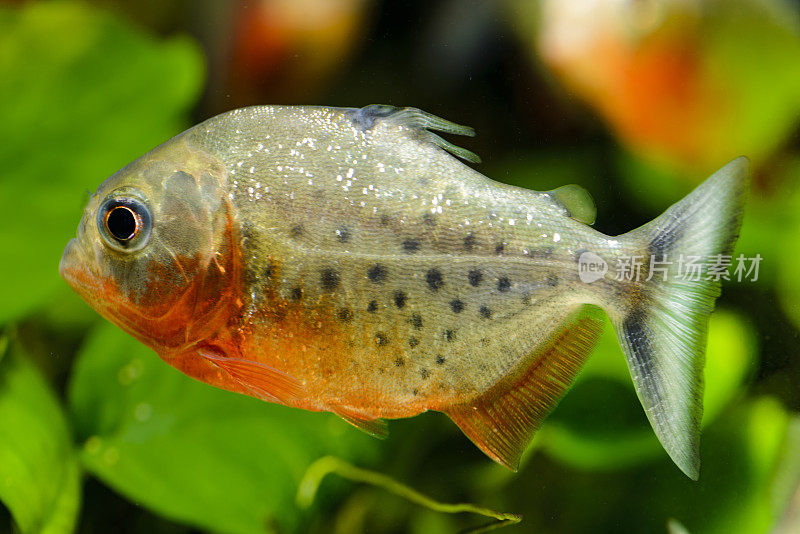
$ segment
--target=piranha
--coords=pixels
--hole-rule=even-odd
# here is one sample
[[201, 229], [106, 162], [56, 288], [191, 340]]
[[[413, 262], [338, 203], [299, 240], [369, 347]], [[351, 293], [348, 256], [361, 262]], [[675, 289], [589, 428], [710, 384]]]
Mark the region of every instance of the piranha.
[[[61, 276], [99, 313], [153, 349], [166, 363], [205, 383], [287, 406], [334, 413], [378, 438], [386, 435], [385, 419], [410, 417], [430, 409], [446, 413], [479, 448], [497, 462], [514, 469], [536, 429], [568, 389], [597, 341], [605, 311], [616, 329], [639, 398], [655, 432], [672, 460], [692, 479], [698, 478], [703, 366], [707, 326], [721, 284], [706, 262], [688, 278], [682, 271], [691, 259], [730, 255], [738, 235], [748, 184], [748, 160], [734, 159], [651, 223], [614, 238], [592, 229], [596, 209], [587, 191], [575, 185], [541, 193], [494, 182], [453, 157], [476, 161], [477, 157], [432, 132], [473, 135], [474, 131], [415, 109], [373, 105], [362, 108], [259, 106], [223, 113], [180, 134], [111, 175], [91, 196], [75, 237], [68, 243], [60, 263]], [[630, 258], [643, 258], [642, 276], [620, 276], [615, 267]], [[660, 268], [646, 273], [651, 258]]]

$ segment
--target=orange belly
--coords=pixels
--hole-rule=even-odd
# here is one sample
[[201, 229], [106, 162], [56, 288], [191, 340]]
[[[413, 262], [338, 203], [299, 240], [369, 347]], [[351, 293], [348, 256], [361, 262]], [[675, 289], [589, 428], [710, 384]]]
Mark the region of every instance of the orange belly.
[[[268, 305], [242, 320], [233, 320], [213, 338], [200, 343], [188, 350], [159, 354], [166, 362], [188, 375], [216, 387], [311, 411], [355, 412], [375, 418], [400, 418], [414, 416], [427, 409], [438, 409], [457, 400], [433, 386], [424, 384], [408, 384], [409, 376], [395, 371], [405, 355], [399, 346], [381, 347], [371, 332], [349, 328], [329, 303], [322, 302], [311, 308], [270, 295], [267, 300]], [[216, 354], [262, 364], [296, 379], [303, 386], [300, 394], [289, 398], [271, 397], [256, 392], [240, 377], [235, 377], [207, 357], [198, 349], [211, 349]]]

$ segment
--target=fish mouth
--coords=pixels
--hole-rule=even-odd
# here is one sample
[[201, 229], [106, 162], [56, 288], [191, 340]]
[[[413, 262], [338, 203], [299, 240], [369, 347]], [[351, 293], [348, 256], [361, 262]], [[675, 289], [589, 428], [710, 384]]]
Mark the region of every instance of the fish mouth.
[[145, 316], [140, 309], [130, 305], [121, 299], [113, 282], [101, 276], [100, 270], [96, 264], [94, 254], [88, 250], [79, 234], [77, 238], [72, 239], [67, 243], [60, 261], [59, 268], [60, 275], [77, 294], [101, 315], [130, 334], [146, 343], [152, 341], [147, 334], [148, 328], [142, 327], [159, 319]]
[[77, 238], [73, 238], [67, 243], [59, 265], [59, 272], [63, 279], [78, 293], [85, 298], [95, 295], [100, 286], [97, 275], [93, 272], [89, 258]]

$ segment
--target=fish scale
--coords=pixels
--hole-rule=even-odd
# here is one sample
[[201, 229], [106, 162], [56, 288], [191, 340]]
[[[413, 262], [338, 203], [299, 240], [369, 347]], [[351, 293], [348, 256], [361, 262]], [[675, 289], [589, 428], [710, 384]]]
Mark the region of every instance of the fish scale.
[[[687, 284], [671, 266], [665, 278], [631, 279], [614, 275], [613, 266], [632, 256], [729, 254], [736, 240], [747, 187], [747, 160], [734, 160], [653, 222], [619, 237], [607, 236], [590, 228], [595, 209], [587, 193], [575, 185], [541, 193], [493, 182], [452, 156], [476, 162], [478, 157], [431, 132], [472, 135], [473, 131], [412, 108], [369, 106], [359, 109], [298, 106], [257, 106], [221, 114], [173, 138], [106, 179], [90, 200], [77, 236], [68, 245], [61, 262], [62, 276], [99, 312], [154, 349], [165, 362], [208, 384], [299, 408], [333, 412], [372, 435], [385, 436], [384, 418], [410, 417], [428, 409], [445, 412], [488, 456], [513, 469], [535, 430], [572, 383], [600, 333], [602, 308], [615, 326], [643, 407], [666, 451], [686, 474], [696, 479], [705, 330], [720, 284], [706, 276]], [[584, 271], [587, 261], [600, 271]]]

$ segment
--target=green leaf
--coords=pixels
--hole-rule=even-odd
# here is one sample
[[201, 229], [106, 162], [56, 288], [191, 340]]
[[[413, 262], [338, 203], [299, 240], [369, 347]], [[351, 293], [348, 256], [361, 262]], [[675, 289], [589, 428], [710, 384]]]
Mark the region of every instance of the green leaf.
[[[40, 533], [55, 534], [73, 532], [80, 506], [80, 473], [67, 424], [58, 401], [42, 377], [16, 347], [2, 358], [5, 347], [0, 347], [0, 499], [9, 509], [19, 529], [24, 533]], [[5, 344], [5, 340], [0, 338], [0, 344]]]
[[166, 517], [221, 532], [241, 534], [258, 533], [279, 528], [296, 528], [308, 513], [297, 508], [292, 498], [307, 467], [320, 456], [331, 454], [364, 464], [374, 461], [380, 442], [359, 432], [336, 417], [273, 405], [248, 397], [216, 389], [186, 377], [163, 362], [147, 348], [107, 323], [93, 333], [79, 355], [69, 388], [70, 405], [80, 437], [85, 440], [80, 458], [87, 470], [130, 499]]
[[0, 262], [0, 278], [13, 282], [6, 285], [0, 305], [0, 323], [21, 316], [45, 302], [59, 283], [58, 262], [67, 240], [74, 235], [88, 191], [93, 191], [110, 174], [183, 128], [183, 116], [196, 97], [202, 81], [202, 60], [196, 45], [186, 38], [154, 39], [112, 16], [78, 2], [27, 3], [21, 8], [0, 7], [0, 157], [0, 213], [4, 213], [0, 236], [4, 254], [14, 260]]
[[756, 341], [756, 333], [752, 325], [739, 314], [725, 309], [718, 309], [712, 316], [710, 321], [706, 361], [704, 371], [705, 382], [703, 424], [705, 426], [714, 421], [726, 406], [735, 399], [744, 395], [747, 389], [740, 387], [757, 366], [758, 347]]

